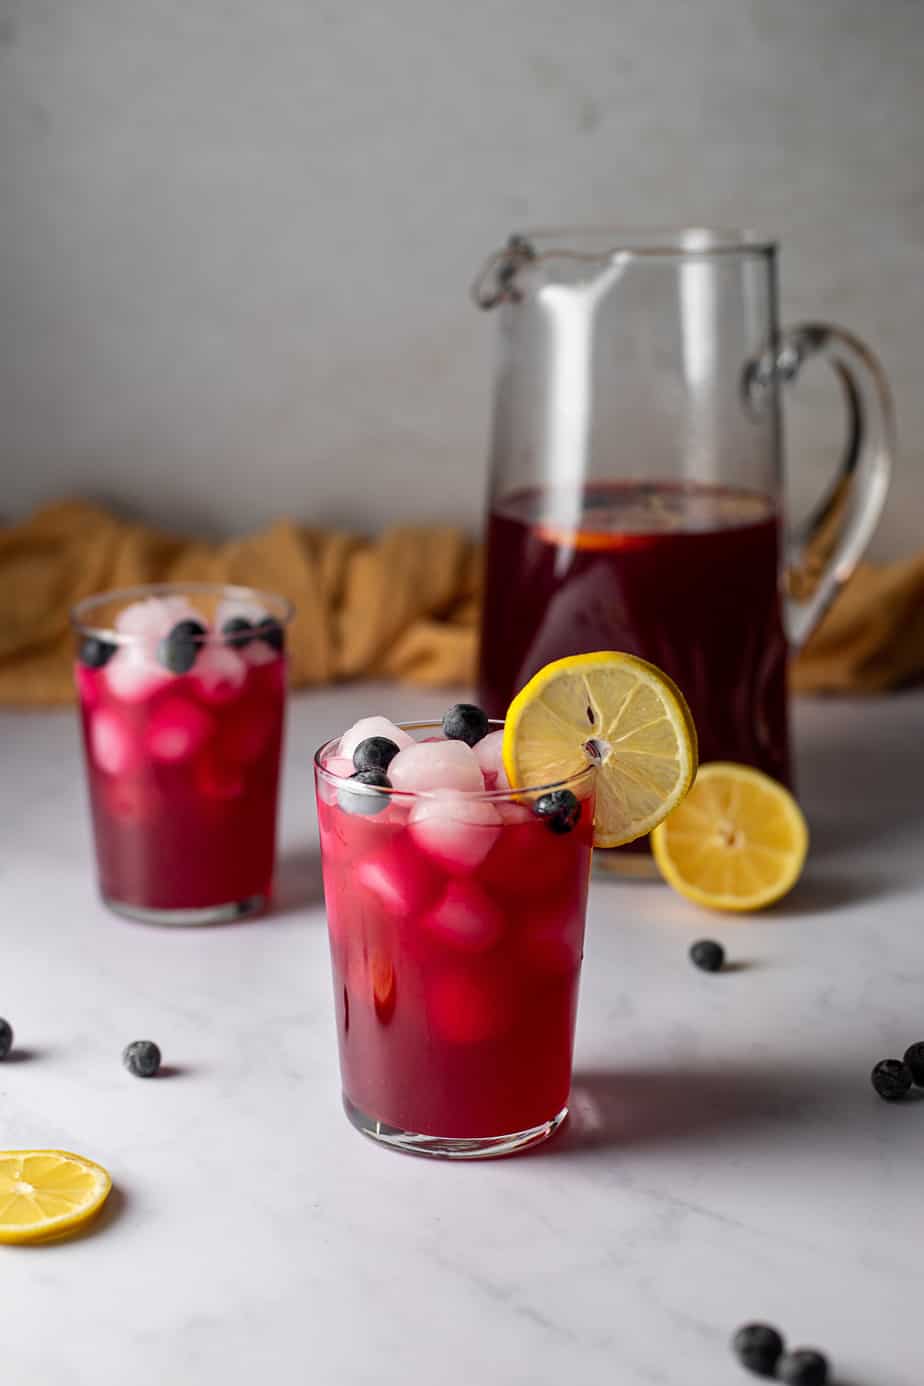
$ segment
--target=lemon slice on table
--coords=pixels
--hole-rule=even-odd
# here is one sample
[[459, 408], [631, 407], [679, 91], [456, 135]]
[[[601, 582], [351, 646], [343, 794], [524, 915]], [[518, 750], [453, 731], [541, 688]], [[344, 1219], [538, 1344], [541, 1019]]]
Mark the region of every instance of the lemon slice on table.
[[804, 816], [790, 792], [764, 773], [742, 765], [718, 762], [701, 766], [696, 781], [685, 801], [652, 833], [652, 850], [663, 877], [685, 897], [708, 908], [730, 911], [751, 911], [770, 905], [787, 893], [799, 879], [807, 853], [809, 836]]
[[111, 1191], [111, 1178], [105, 1169], [81, 1156], [57, 1150], [0, 1151], [0, 1243], [24, 1243], [55, 1238], [76, 1229], [94, 1216], [102, 1206]]
[[507, 713], [502, 748], [505, 771], [513, 787], [551, 783], [568, 778], [586, 766], [590, 749], [599, 759], [596, 792], [594, 846], [614, 848], [650, 832], [683, 798], [693, 781], [697, 765], [697, 739], [692, 717], [681, 692], [665, 674], [644, 660], [625, 653], [605, 651], [564, 658], [544, 666], [514, 698]]

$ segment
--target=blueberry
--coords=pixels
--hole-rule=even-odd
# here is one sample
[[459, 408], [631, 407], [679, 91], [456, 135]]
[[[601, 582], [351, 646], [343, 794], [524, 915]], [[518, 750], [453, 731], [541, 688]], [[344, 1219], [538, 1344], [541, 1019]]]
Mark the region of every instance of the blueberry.
[[768, 1377], [772, 1377], [784, 1347], [783, 1340], [779, 1332], [771, 1326], [759, 1323], [749, 1323], [738, 1329], [732, 1341], [732, 1348], [742, 1366], [757, 1375]]
[[224, 622], [221, 628], [221, 633], [224, 638], [225, 644], [237, 650], [245, 649], [254, 637], [254, 627], [250, 621], [242, 617], [233, 617]]
[[81, 641], [78, 654], [79, 661], [86, 667], [96, 669], [101, 668], [106, 665], [116, 652], [116, 645], [110, 642], [94, 636], [86, 636]]
[[184, 619], [173, 626], [167, 636], [161, 640], [158, 649], [158, 658], [162, 665], [175, 674], [184, 674], [192, 668], [207, 633], [205, 627], [199, 622], [193, 619]]
[[915, 1085], [924, 1087], [924, 1040], [913, 1044], [905, 1051], [904, 1062], [911, 1074]]
[[382, 736], [372, 736], [359, 743], [353, 754], [353, 763], [357, 771], [381, 770], [386, 771], [399, 750], [398, 745], [389, 738]]
[[[357, 793], [345, 787], [337, 791], [338, 804], [345, 812], [365, 816], [377, 815], [388, 806], [389, 800], [386, 795]], [[384, 771], [379, 769], [358, 770], [349, 781], [384, 789], [391, 789], [391, 783]]]
[[147, 1078], [155, 1075], [160, 1067], [161, 1059], [161, 1051], [155, 1042], [147, 1040], [137, 1040], [128, 1044], [123, 1051], [122, 1058], [123, 1065], [133, 1074], [138, 1077]]
[[567, 834], [575, 828], [581, 817], [582, 804], [570, 790], [565, 789], [544, 794], [535, 802], [534, 812], [545, 820], [546, 826], [557, 835]]
[[878, 1095], [886, 1101], [896, 1101], [905, 1097], [912, 1085], [912, 1072], [904, 1061], [887, 1059], [876, 1064], [871, 1073], [871, 1081]]
[[696, 967], [702, 970], [713, 973], [720, 971], [725, 961], [725, 952], [721, 944], [713, 940], [703, 939], [695, 942], [690, 946], [689, 957]]
[[489, 728], [489, 720], [485, 712], [476, 705], [461, 703], [449, 708], [442, 718], [442, 729], [447, 739], [459, 740], [473, 747], [486, 736]]
[[282, 626], [279, 621], [272, 617], [266, 617], [255, 626], [255, 635], [277, 652], [282, 653], [285, 645], [285, 634]]
[[809, 1349], [798, 1349], [783, 1356], [778, 1363], [778, 1378], [787, 1386], [825, 1386], [828, 1381], [829, 1369], [827, 1360], [820, 1352]]
[[5, 1059], [13, 1045], [13, 1040], [14, 1036], [12, 1028], [7, 1020], [0, 1018], [0, 1060]]

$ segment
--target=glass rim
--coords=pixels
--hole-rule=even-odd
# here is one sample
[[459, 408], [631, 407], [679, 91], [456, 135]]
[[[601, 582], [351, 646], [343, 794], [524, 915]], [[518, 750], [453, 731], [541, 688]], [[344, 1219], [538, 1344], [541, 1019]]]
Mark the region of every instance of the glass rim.
[[[595, 260], [608, 256], [631, 258], [708, 258], [739, 255], [772, 257], [778, 249], [778, 239], [751, 228], [692, 226], [687, 227], [587, 225], [538, 228], [521, 232], [522, 237], [530, 246], [538, 242], [536, 259], [569, 258]], [[594, 243], [585, 249], [581, 241]]]
[[[399, 802], [437, 798], [448, 790], [438, 788], [431, 790], [403, 790], [360, 784], [326, 770], [322, 762], [324, 755], [342, 740], [342, 736], [329, 739], [316, 750], [313, 759], [316, 772], [328, 784], [335, 786], [350, 786], [350, 792], [378, 796], [386, 796]], [[576, 783], [581, 786], [595, 778], [598, 765], [589, 753], [587, 763], [578, 771], [568, 777], [547, 783], [491, 790], [453, 791], [462, 794], [466, 800], [490, 801], [516, 800], [524, 795], [535, 795], [573, 787]], [[415, 721], [394, 723], [401, 730], [409, 732], [442, 728], [439, 720], [426, 719]], [[504, 719], [489, 719], [489, 727], [493, 732], [504, 727]]]
[[[243, 585], [191, 580], [160, 582], [110, 589], [83, 598], [70, 609], [69, 618], [72, 630], [81, 636], [94, 637], [115, 645], [132, 645], [145, 642], [146, 638], [143, 634], [121, 632], [110, 626], [93, 624], [85, 618], [96, 609], [116, 603], [124, 603], [156, 596], [192, 595], [222, 597], [244, 601], [255, 601], [265, 606], [270, 614], [283, 628], [290, 623], [294, 615], [294, 605], [289, 599], [279, 594]], [[206, 636], [201, 643], [207, 643]]]

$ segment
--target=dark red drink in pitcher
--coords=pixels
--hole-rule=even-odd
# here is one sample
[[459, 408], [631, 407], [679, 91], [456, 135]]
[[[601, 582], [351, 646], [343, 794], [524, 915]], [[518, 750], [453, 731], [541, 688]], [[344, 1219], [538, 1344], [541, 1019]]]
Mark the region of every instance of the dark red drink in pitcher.
[[786, 647], [779, 590], [779, 519], [767, 498], [736, 489], [673, 483], [594, 482], [574, 500], [554, 492], [524, 491], [498, 506], [491, 515], [488, 529], [487, 585], [490, 596], [484, 614], [480, 677], [482, 702], [492, 716], [506, 709], [513, 695], [540, 667], [555, 659], [595, 649], [622, 649], [650, 660], [669, 673], [687, 697], [696, 722], [702, 760], [729, 759], [756, 766], [782, 781], [789, 779], [786, 703]]

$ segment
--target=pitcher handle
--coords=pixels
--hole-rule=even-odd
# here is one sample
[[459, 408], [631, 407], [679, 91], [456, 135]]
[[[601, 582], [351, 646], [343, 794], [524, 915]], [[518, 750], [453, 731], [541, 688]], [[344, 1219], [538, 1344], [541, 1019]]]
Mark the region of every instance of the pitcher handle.
[[804, 323], [782, 331], [775, 365], [777, 379], [793, 380], [807, 360], [820, 356], [828, 362], [843, 385], [849, 424], [847, 448], [832, 487], [804, 522], [790, 529], [786, 542], [787, 591], [784, 608], [787, 636], [795, 650], [802, 646], [856, 566], [873, 533], [882, 512], [895, 452], [895, 421], [891, 391], [882, 366], [872, 351], [851, 332], [826, 323]]

